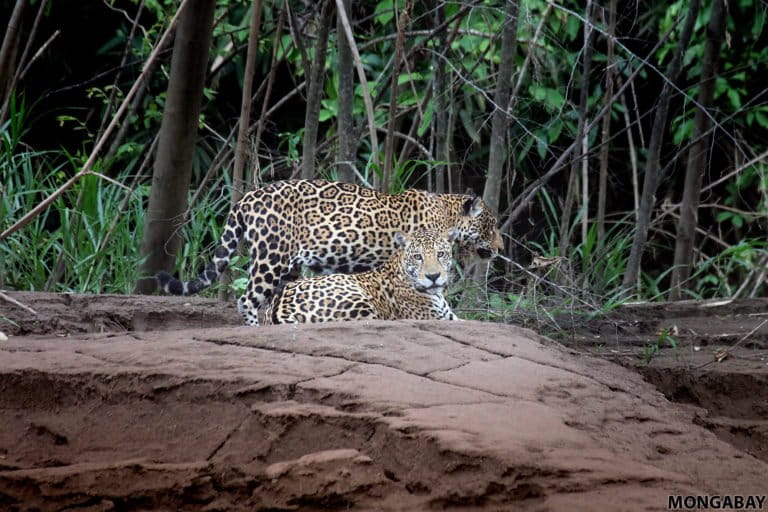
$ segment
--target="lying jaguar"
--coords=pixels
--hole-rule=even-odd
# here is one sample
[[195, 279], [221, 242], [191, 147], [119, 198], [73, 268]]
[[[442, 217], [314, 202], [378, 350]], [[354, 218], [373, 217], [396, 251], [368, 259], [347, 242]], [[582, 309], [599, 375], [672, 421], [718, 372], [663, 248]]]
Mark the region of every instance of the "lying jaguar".
[[388, 195], [352, 184], [314, 180], [294, 180], [277, 182], [247, 193], [231, 211], [212, 260], [199, 276], [189, 281], [181, 281], [164, 272], [157, 273], [157, 279], [164, 292], [179, 295], [194, 294], [211, 285], [229, 264], [241, 238], [248, 240], [250, 257], [249, 278], [245, 293], [238, 299], [238, 308], [248, 325], [258, 325], [258, 310], [273, 294], [277, 287], [296, 278], [303, 265], [317, 272], [363, 272], [383, 264], [394, 252], [393, 237], [396, 232], [411, 233], [421, 228], [443, 233], [452, 227], [457, 229], [457, 242], [484, 259], [492, 258], [504, 247], [496, 219], [479, 197], [455, 194], [436, 194], [418, 190], [409, 190], [397, 195]]
[[447, 233], [440, 235], [428, 230], [420, 230], [410, 235], [397, 232], [394, 236], [393, 246], [397, 248], [390, 258], [380, 267], [363, 273], [320, 275], [301, 279], [287, 284], [273, 296], [265, 311], [264, 324], [301, 323], [312, 323], [369, 319], [395, 320], [400, 319], [428, 319], [457, 320], [442, 292], [449, 281], [451, 262], [451, 245], [458, 233], [454, 228]]

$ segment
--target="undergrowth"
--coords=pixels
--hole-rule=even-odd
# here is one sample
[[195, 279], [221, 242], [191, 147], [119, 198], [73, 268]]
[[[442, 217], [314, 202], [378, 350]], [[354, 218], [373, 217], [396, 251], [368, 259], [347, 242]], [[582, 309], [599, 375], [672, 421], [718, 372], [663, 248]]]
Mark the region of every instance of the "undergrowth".
[[[579, 234], [584, 208], [574, 216], [568, 230], [569, 243], [563, 255], [560, 250], [560, 206], [543, 188], [536, 200], [545, 225], [533, 240], [521, 241], [510, 239], [515, 257], [491, 264], [482, 283], [468, 277], [475, 274], [465, 264], [457, 267], [457, 284], [449, 293], [455, 308], [464, 318], [517, 323], [555, 334], [605, 315], [628, 300], [620, 290], [632, 240], [635, 219], [631, 213], [608, 220], [604, 237], [599, 237], [594, 222], [584, 236]], [[145, 210], [149, 192], [149, 179], [134, 180], [139, 163], [137, 159], [122, 162], [119, 172], [104, 167], [111, 180], [95, 174], [87, 175], [24, 228], [0, 243], [0, 288], [24, 290], [95, 293], [131, 293], [136, 281]], [[0, 230], [5, 230], [63, 184], [84, 163], [85, 154], [70, 154], [64, 151], [38, 152], [22, 143], [28, 112], [23, 103], [11, 105], [11, 116], [0, 128]], [[763, 289], [768, 248], [766, 241], [747, 239], [714, 255], [700, 255], [699, 262], [685, 290], [690, 298], [753, 296]], [[175, 272], [186, 280], [196, 275], [212, 255], [229, 208], [230, 186], [225, 168], [221, 178], [207, 185], [180, 224], [182, 242]], [[412, 179], [423, 178], [434, 163], [416, 160], [394, 165], [392, 191], [401, 192]], [[652, 274], [642, 274], [639, 288], [641, 300], [664, 300], [671, 267]], [[240, 293], [245, 286], [247, 260], [237, 255], [233, 262], [231, 286]], [[368, 165], [363, 171], [366, 179], [373, 179], [376, 166]], [[197, 167], [204, 170], [210, 155], [204, 155]], [[216, 284], [205, 294], [213, 296], [222, 285]]]
[[[144, 212], [149, 194], [149, 180], [139, 180], [133, 190], [119, 184], [133, 183], [137, 161], [130, 161], [108, 181], [96, 174], [86, 175], [19, 231], [0, 243], [0, 287], [19, 290], [90, 293], [130, 293], [135, 285], [140, 257], [140, 245], [144, 224]], [[85, 155], [72, 155], [62, 151], [38, 152], [22, 144], [26, 112], [23, 105], [14, 105], [9, 119], [0, 128], [0, 231], [4, 231], [56, 190], [84, 163]], [[209, 255], [213, 240], [221, 228], [221, 221], [229, 207], [228, 183], [215, 183], [190, 210], [189, 218], [181, 227], [183, 241], [178, 260], [181, 273], [195, 273]]]

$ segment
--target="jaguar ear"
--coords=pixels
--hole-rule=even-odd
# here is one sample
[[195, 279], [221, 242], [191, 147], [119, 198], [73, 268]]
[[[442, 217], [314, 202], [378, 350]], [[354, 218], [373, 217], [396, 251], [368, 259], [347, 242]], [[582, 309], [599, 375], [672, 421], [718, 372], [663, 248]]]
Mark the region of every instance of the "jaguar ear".
[[451, 228], [445, 235], [446, 239], [451, 243], [455, 241], [458, 237], [460, 233], [459, 234], [459, 230], [455, 228]]
[[394, 244], [396, 248], [401, 248], [405, 246], [407, 242], [407, 238], [405, 234], [399, 231], [394, 234], [393, 238]]
[[464, 214], [475, 218], [479, 216], [483, 209], [482, 198], [475, 196], [469, 198], [464, 202], [463, 207]]

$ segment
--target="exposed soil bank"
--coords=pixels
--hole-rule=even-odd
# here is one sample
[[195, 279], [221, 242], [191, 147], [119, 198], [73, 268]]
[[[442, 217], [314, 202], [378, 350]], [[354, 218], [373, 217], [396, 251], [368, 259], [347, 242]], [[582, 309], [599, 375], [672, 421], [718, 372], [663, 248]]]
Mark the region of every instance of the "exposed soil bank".
[[[414, 510], [451, 508], [458, 510], [666, 510], [668, 494], [766, 494], [764, 452], [708, 430], [711, 411], [727, 402], [730, 390], [696, 376], [685, 407], [670, 402], [636, 372], [596, 357], [566, 349], [523, 328], [476, 322], [376, 322], [259, 328], [202, 328], [237, 320], [236, 312], [210, 301], [144, 297], [42, 297], [12, 295], [38, 312], [36, 316], [3, 304], [0, 313], [18, 323], [16, 332], [0, 322], [0, 329], [12, 335], [0, 347], [0, 509], [19, 510], [295, 510]], [[132, 319], [153, 317], [159, 310], [170, 319], [165, 328], [189, 321], [194, 329], [157, 331], [163, 319], [140, 322]], [[745, 401], [731, 404], [728, 414], [753, 414], [756, 421], [766, 412]], [[652, 361], [645, 374], [674, 375], [661, 356]], [[745, 381], [735, 391], [754, 394], [766, 381]], [[120, 327], [107, 332], [110, 307], [120, 312]], [[670, 379], [669, 395], [683, 379]]]

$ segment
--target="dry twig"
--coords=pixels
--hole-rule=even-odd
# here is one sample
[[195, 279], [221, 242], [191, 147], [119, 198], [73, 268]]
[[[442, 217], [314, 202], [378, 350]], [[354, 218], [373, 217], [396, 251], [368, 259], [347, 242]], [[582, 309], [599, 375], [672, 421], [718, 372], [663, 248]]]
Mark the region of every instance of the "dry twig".
[[35, 310], [0, 291], [0, 299], [8, 302], [38, 317], [38, 313]]

